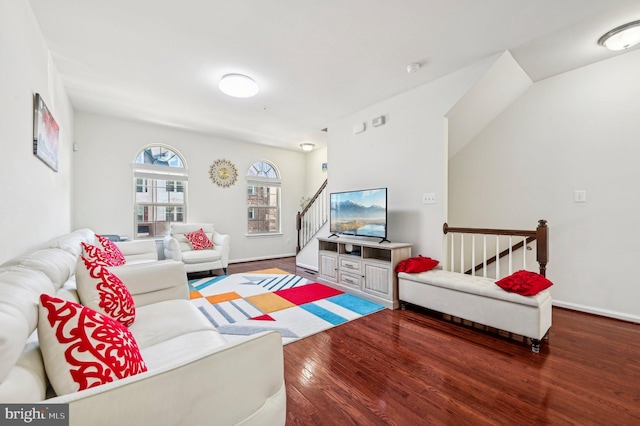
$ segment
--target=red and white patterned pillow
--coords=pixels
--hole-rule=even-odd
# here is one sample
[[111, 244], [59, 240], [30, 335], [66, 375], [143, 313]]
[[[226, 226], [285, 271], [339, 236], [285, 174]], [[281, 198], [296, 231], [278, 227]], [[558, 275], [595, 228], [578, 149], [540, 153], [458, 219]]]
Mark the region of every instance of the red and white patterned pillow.
[[121, 251], [116, 244], [107, 238], [100, 235], [96, 234], [96, 237], [103, 247], [104, 251], [109, 255], [110, 255], [113, 261], [113, 266], [120, 266], [125, 264], [126, 262], [125, 258]]
[[190, 233], [183, 234], [191, 244], [194, 250], [200, 250], [209, 248], [213, 248], [214, 246], [210, 239], [207, 237], [202, 228], [198, 229], [200, 230]]
[[40, 297], [38, 331], [39, 341], [48, 378], [57, 395], [64, 395], [97, 386], [148, 371], [132, 333], [118, 322], [87, 307], [47, 295], [43, 293]]
[[132, 295], [122, 281], [106, 267], [96, 261], [95, 262], [82, 256], [76, 269], [76, 286], [81, 303], [116, 320], [125, 326], [129, 326], [135, 321], [135, 304]]
[[82, 242], [81, 244], [83, 248], [83, 256], [90, 260], [97, 262], [105, 266], [115, 266], [112, 256], [107, 253], [103, 250], [93, 245]]

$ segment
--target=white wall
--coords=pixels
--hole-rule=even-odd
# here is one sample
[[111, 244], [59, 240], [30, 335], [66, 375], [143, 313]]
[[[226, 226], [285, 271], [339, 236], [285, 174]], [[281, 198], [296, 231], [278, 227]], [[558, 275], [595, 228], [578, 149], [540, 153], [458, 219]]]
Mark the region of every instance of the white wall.
[[327, 147], [317, 149], [306, 154], [306, 182], [305, 197], [312, 197], [327, 178], [327, 171], [322, 171], [322, 164], [327, 162]]
[[448, 126], [448, 158], [451, 158], [491, 122], [510, 104], [529, 88], [533, 83], [526, 73], [513, 58], [509, 51], [505, 51], [479, 80], [447, 114]]
[[[364, 109], [329, 125], [328, 165], [329, 185], [330, 192], [381, 187], [388, 187], [388, 238], [394, 242], [410, 242], [414, 244], [412, 253], [442, 259], [442, 226], [446, 218], [446, 183], [447, 165], [445, 114], [473, 85], [494, 61], [494, 57], [444, 77], [438, 80]], [[426, 192], [436, 192], [437, 204], [422, 204], [422, 195]], [[386, 125], [373, 128], [370, 120], [381, 115], [386, 117]], [[353, 132], [354, 124], [366, 122], [367, 130], [359, 135]]]
[[[0, 0], [0, 144], [3, 156], [0, 177], [3, 201], [0, 205], [0, 233], [2, 237], [0, 248], [0, 263], [11, 258], [56, 236], [70, 231], [73, 168], [71, 156], [74, 120], [73, 111], [55, 68], [50, 61], [49, 53], [27, 0]], [[60, 128], [59, 143], [59, 169], [57, 173], [33, 155], [33, 101], [35, 93], [40, 93]]]
[[[157, 125], [147, 124], [80, 112], [76, 116], [76, 140], [79, 150], [74, 153], [77, 166], [75, 217], [74, 227], [89, 227], [100, 233], [133, 236], [133, 189], [131, 164], [145, 145], [158, 143], [172, 146], [185, 158], [189, 172], [188, 195], [188, 220], [192, 222], [213, 222], [219, 232], [231, 235], [231, 260], [235, 261], [275, 257], [295, 254], [296, 235], [295, 220], [299, 202], [305, 190], [305, 157], [302, 153], [217, 138], [210, 136]], [[282, 235], [263, 237], [246, 237], [247, 227], [246, 194], [246, 172], [253, 163], [260, 160], [267, 160], [278, 166], [282, 179]], [[212, 183], [209, 177], [209, 168], [212, 162], [220, 157], [230, 160], [238, 169], [238, 182], [230, 188], [222, 188]]]
[[[554, 304], [635, 321], [640, 321], [640, 288], [637, 284], [637, 264], [640, 253], [640, 200], [638, 186], [640, 179], [640, 120], [637, 115], [640, 110], [640, 51], [635, 51], [536, 83], [489, 126], [451, 160], [449, 165], [450, 223], [457, 225], [533, 229], [538, 219], [548, 219], [550, 229], [550, 258], [547, 275], [555, 284], [552, 288]], [[587, 190], [587, 203], [573, 203], [574, 190]]]

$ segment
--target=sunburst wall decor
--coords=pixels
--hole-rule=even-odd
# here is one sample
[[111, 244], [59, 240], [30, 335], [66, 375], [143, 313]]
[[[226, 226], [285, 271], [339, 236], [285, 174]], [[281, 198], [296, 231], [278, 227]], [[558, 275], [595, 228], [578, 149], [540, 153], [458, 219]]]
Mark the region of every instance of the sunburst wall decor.
[[224, 159], [217, 159], [211, 164], [209, 172], [212, 182], [223, 188], [228, 188], [234, 185], [237, 179], [237, 170], [235, 165], [228, 160]]

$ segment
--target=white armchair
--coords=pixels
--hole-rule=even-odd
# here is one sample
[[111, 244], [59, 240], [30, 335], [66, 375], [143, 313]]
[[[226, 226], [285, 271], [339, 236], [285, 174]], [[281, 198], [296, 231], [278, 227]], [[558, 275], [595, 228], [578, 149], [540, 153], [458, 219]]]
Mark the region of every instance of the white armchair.
[[[230, 236], [221, 234], [215, 231], [213, 224], [203, 223], [172, 223], [169, 232], [164, 238], [164, 254], [167, 259], [179, 260], [183, 262], [187, 273], [222, 269], [226, 275], [229, 258], [230, 246]], [[191, 244], [185, 236], [186, 233], [198, 231], [201, 227], [204, 232], [214, 245], [213, 249], [194, 250]]]

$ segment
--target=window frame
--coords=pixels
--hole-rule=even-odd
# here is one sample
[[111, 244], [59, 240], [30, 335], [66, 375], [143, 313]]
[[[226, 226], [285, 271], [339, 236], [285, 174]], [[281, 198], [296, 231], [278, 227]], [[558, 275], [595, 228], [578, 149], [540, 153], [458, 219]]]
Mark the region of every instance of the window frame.
[[[247, 221], [247, 231], [246, 235], [250, 237], [265, 236], [282, 235], [282, 189], [280, 173], [276, 166], [272, 162], [265, 160], [260, 160], [253, 163], [249, 168], [246, 175], [247, 189], [246, 193], [247, 199], [246, 203]], [[276, 209], [275, 218], [277, 228], [273, 231], [267, 231], [261, 230], [252, 232], [252, 228], [251, 223], [258, 221], [256, 213], [256, 209]], [[259, 195], [258, 187], [277, 188], [276, 204], [257, 205], [251, 203], [250, 197]], [[270, 170], [277, 177], [268, 177], [264, 169], [255, 167], [259, 164], [268, 165]]]
[[[173, 147], [162, 144], [151, 144], [142, 148], [135, 157], [132, 164], [133, 194], [133, 233], [134, 239], [155, 239], [162, 238], [167, 230], [160, 231], [158, 227], [159, 223], [166, 224], [167, 229], [171, 223], [186, 223], [188, 208], [188, 171], [184, 157]], [[161, 165], [146, 163], [139, 163], [138, 160], [142, 154], [155, 148], [173, 153], [181, 165], [173, 165], [169, 163]], [[151, 211], [149, 220], [139, 220], [139, 212], [142, 207], [144, 213], [146, 208]], [[139, 201], [138, 192], [151, 193], [152, 201]], [[158, 188], [165, 188], [164, 192], [167, 197], [167, 202], [158, 202]], [[182, 202], [171, 202], [171, 196], [173, 192], [182, 194]], [[149, 226], [149, 235], [141, 235], [140, 226]], [[167, 213], [172, 213], [175, 220], [167, 220]], [[181, 187], [182, 191], [167, 191], [169, 187], [176, 189]], [[159, 221], [160, 215], [164, 219]], [[143, 191], [137, 191], [141, 187]], [[178, 220], [181, 216], [182, 220]]]

